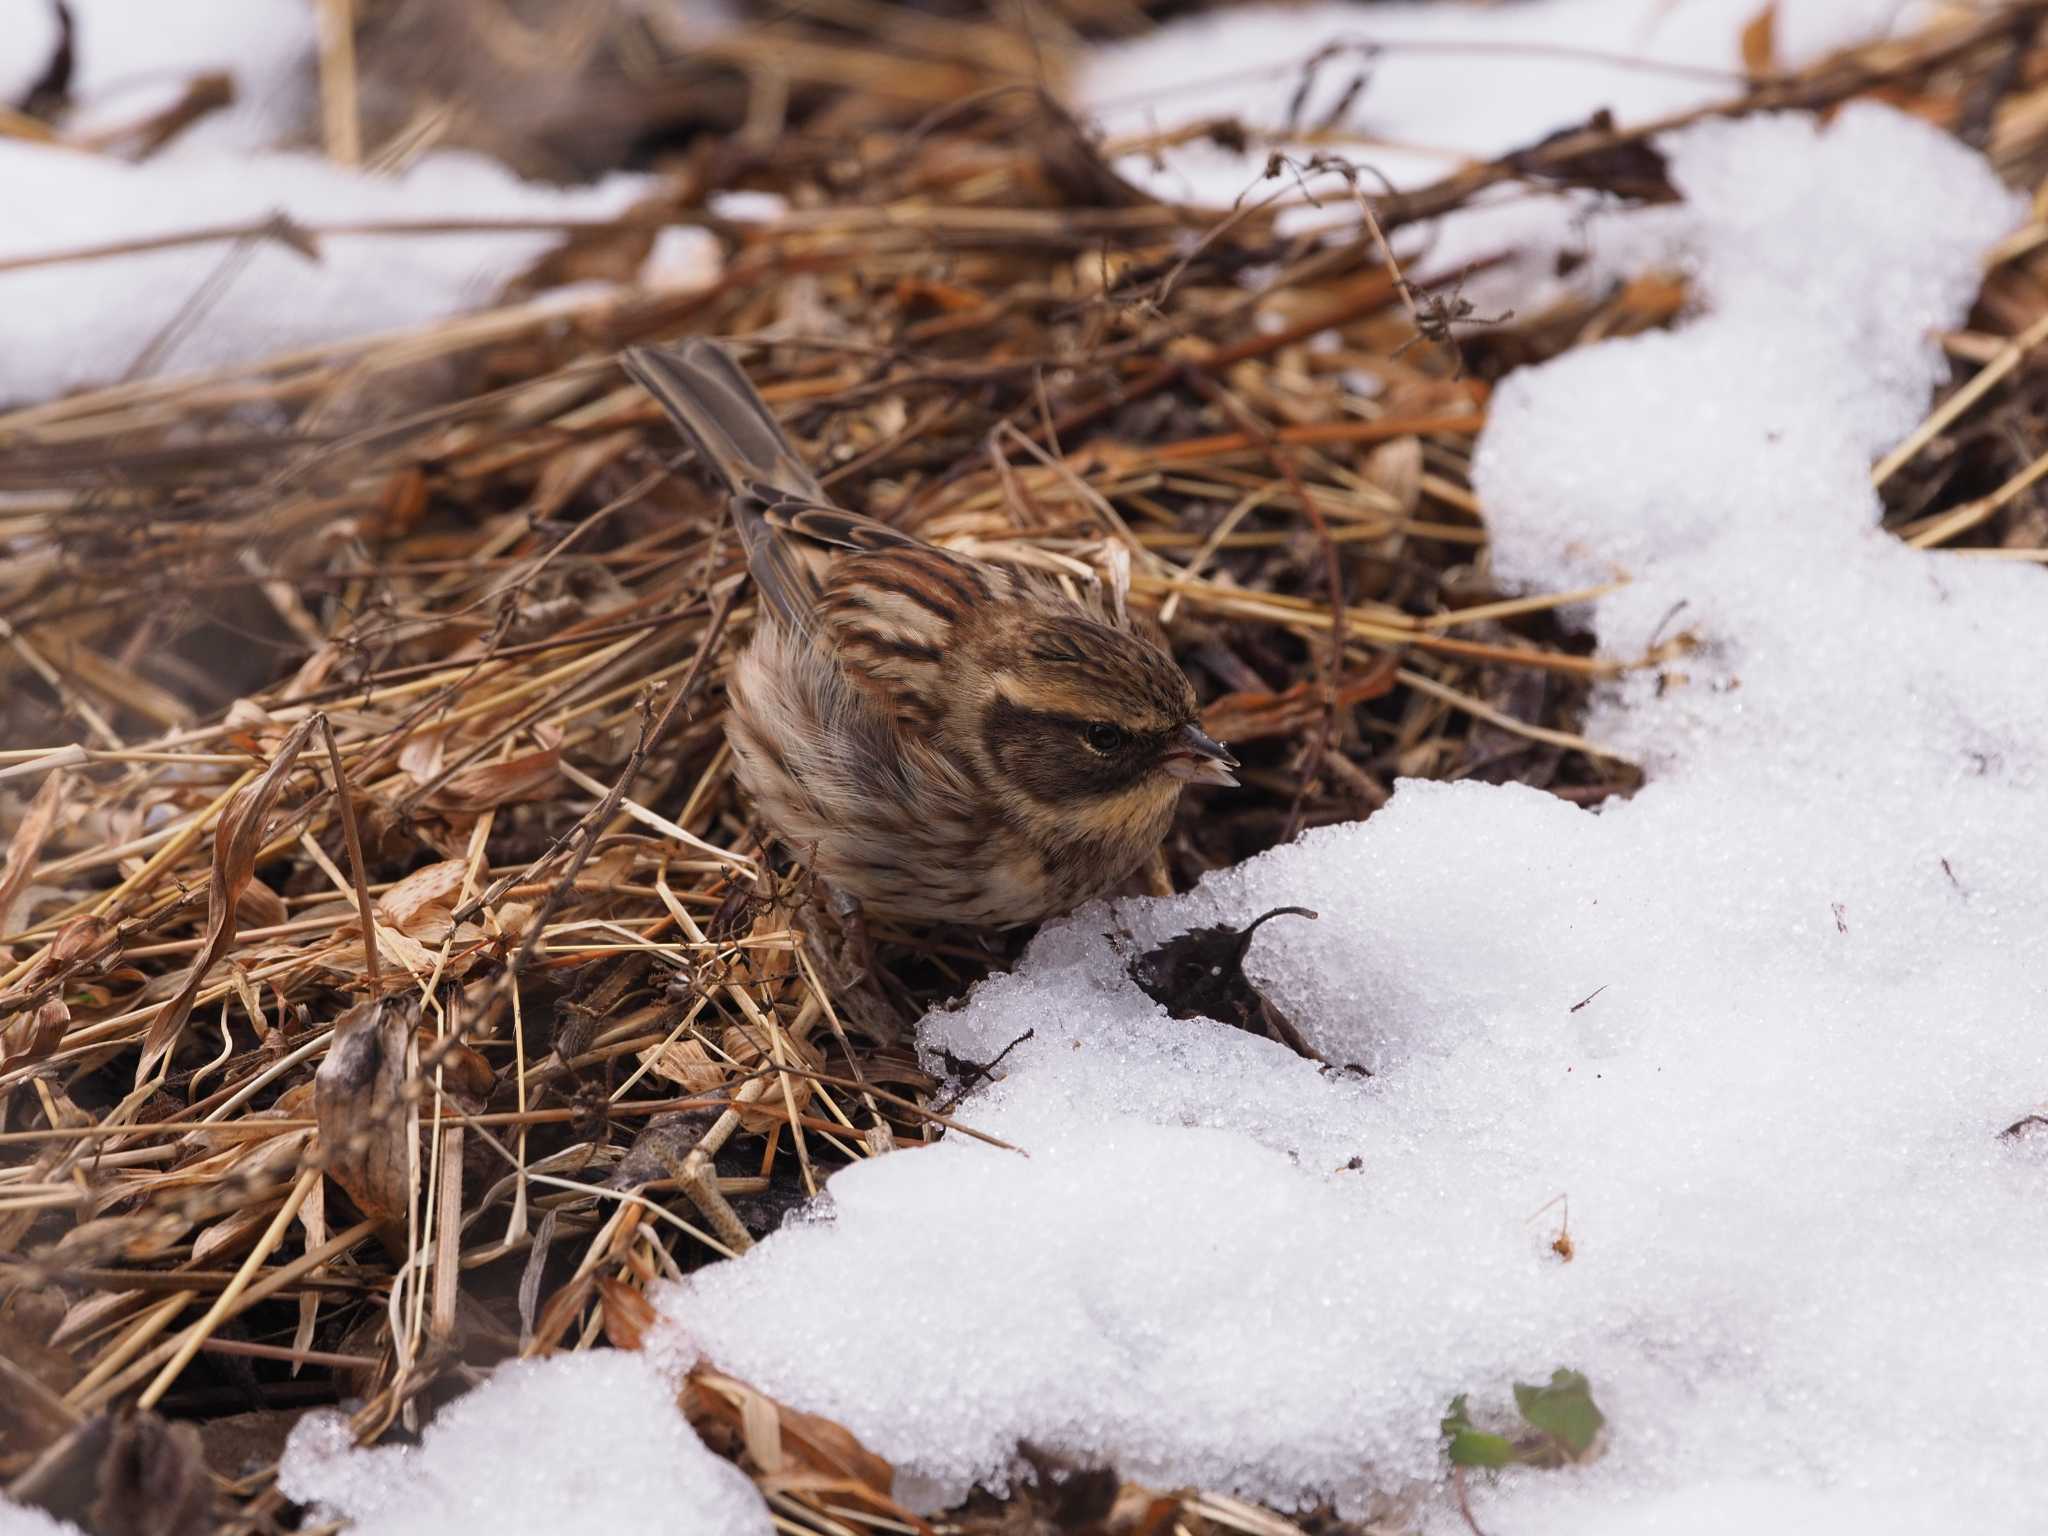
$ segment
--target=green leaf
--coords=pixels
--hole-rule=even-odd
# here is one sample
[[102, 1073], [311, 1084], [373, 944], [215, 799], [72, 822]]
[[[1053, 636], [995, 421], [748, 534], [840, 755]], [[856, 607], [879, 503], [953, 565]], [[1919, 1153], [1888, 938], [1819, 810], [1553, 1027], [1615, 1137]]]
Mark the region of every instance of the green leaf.
[[1453, 1466], [1497, 1469], [1513, 1464], [1519, 1458], [1515, 1448], [1504, 1436], [1476, 1430], [1463, 1430], [1451, 1436], [1447, 1449], [1448, 1458]]
[[1466, 1395], [1462, 1394], [1454, 1399], [1440, 1425], [1447, 1442], [1446, 1451], [1452, 1465], [1463, 1467], [1499, 1468], [1512, 1464], [1518, 1458], [1514, 1446], [1505, 1437], [1476, 1429], [1469, 1418]]
[[1577, 1461], [1586, 1455], [1605, 1420], [1592, 1398], [1587, 1378], [1581, 1372], [1559, 1369], [1554, 1371], [1549, 1384], [1541, 1387], [1518, 1383], [1513, 1388], [1517, 1408], [1529, 1425], [1555, 1443], [1569, 1459]]
[[1440, 1427], [1443, 1434], [1449, 1436], [1472, 1427], [1468, 1409], [1468, 1394], [1461, 1394], [1453, 1399], [1444, 1418], [1440, 1422]]

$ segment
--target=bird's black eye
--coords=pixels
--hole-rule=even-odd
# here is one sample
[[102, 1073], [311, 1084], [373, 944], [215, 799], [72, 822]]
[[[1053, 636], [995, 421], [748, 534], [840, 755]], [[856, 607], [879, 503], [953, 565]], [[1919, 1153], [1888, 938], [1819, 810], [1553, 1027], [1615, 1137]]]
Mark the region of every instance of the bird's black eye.
[[1086, 740], [1092, 749], [1104, 755], [1112, 754], [1123, 746], [1126, 738], [1123, 729], [1109, 722], [1095, 722], [1087, 727]]

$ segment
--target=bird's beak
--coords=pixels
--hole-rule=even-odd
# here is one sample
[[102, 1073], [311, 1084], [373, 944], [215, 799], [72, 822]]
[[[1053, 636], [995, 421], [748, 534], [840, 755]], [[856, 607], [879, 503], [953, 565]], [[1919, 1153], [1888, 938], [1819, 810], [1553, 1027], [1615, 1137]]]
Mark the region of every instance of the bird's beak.
[[1209, 736], [1194, 723], [1182, 727], [1173, 740], [1161, 763], [1168, 775], [1189, 783], [1236, 787], [1238, 781], [1231, 770], [1239, 766], [1238, 761], [1226, 747]]

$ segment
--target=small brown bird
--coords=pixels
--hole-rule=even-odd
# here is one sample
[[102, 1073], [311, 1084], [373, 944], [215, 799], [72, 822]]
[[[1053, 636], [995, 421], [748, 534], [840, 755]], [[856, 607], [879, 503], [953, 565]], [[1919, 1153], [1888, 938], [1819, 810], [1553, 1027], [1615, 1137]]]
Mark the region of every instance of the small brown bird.
[[1233, 756], [1198, 727], [1194, 689], [1159, 641], [1075, 602], [1049, 581], [1015, 568], [959, 556], [832, 504], [730, 353], [697, 339], [672, 349], [631, 348], [624, 361], [725, 486], [763, 607], [752, 642], [731, 679], [728, 733], [739, 776], [772, 831], [827, 884], [841, 909], [995, 927], [1059, 914], [1119, 884], [1160, 846], [1184, 783], [1235, 785]]

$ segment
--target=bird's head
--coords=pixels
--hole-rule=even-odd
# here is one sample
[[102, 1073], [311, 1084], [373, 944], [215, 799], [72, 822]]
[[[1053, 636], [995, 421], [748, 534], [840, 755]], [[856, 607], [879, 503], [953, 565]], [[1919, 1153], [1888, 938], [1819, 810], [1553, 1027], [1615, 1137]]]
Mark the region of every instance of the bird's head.
[[1184, 784], [1235, 785], [1236, 758], [1200, 729], [1193, 687], [1165, 648], [1142, 635], [1083, 618], [1063, 616], [1031, 626], [994, 676], [983, 723], [983, 747], [1008, 790], [1073, 819], [1077, 829], [1113, 834], [1127, 825], [1157, 822]]

